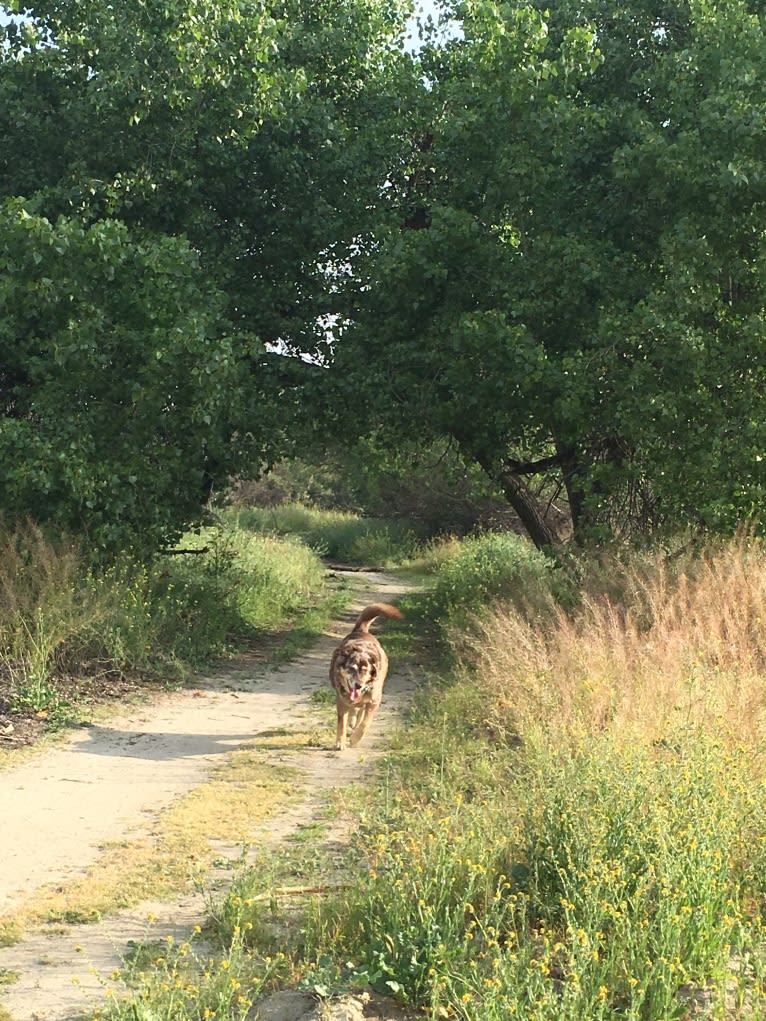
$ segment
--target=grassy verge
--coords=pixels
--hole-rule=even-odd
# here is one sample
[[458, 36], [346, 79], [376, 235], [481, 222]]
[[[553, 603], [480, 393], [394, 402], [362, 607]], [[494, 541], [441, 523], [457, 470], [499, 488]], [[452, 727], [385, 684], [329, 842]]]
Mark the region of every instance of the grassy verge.
[[[182, 955], [143, 978], [135, 1000], [114, 1006], [111, 1016], [238, 1019], [271, 984], [303, 984], [321, 993], [369, 987], [396, 997], [434, 1019], [568, 1021], [574, 1018], [647, 1020], [766, 1017], [766, 849], [766, 772], [762, 748], [766, 659], [766, 550], [748, 539], [670, 560], [660, 553], [579, 563], [566, 577], [533, 554], [486, 541], [459, 549], [463, 570], [448, 566], [422, 603], [409, 605], [415, 633], [403, 631], [398, 652], [440, 649], [450, 653], [422, 690], [409, 728], [392, 749], [379, 795], [365, 801], [349, 858], [337, 874], [321, 863], [309, 882], [325, 889], [304, 907], [299, 924], [273, 926], [287, 915], [275, 889], [285, 876], [247, 870], [212, 914], [208, 937], [219, 949], [189, 971]], [[170, 977], [194, 992], [169, 1004]], [[155, 1013], [131, 1013], [141, 1001]]]
[[361, 862], [351, 892], [316, 906], [305, 955], [334, 987], [364, 982], [393, 993], [432, 1016], [481, 1021], [518, 1017], [564, 1021], [573, 1018], [683, 1019], [697, 1012], [709, 1017], [762, 1017], [766, 1012], [763, 916], [766, 819], [762, 746], [763, 632], [766, 557], [759, 543], [741, 542], [673, 562], [659, 555], [579, 571], [585, 582], [581, 597], [564, 608], [557, 600], [506, 601], [478, 617], [455, 643], [459, 665], [456, 682], [425, 697], [412, 729], [392, 760], [386, 794], [361, 824], [353, 860]]

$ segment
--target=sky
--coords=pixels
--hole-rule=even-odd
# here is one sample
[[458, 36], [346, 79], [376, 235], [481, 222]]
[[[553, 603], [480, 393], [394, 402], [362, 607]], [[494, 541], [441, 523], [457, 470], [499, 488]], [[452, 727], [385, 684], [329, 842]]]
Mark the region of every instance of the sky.
[[435, 0], [421, 0], [416, 6], [426, 15], [430, 14], [436, 19], [437, 11]]
[[[430, 15], [433, 18], [434, 22], [438, 21], [439, 12], [437, 0], [416, 0], [415, 5], [418, 16], [424, 19]], [[448, 38], [458, 33], [457, 27], [448, 25], [442, 32], [442, 38]], [[413, 30], [410, 39], [413, 43], [417, 43], [417, 29], [413, 21]]]

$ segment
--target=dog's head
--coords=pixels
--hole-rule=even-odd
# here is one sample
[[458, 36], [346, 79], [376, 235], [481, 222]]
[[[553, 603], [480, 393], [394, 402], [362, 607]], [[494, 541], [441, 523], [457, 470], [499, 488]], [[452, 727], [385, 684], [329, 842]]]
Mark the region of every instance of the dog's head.
[[343, 654], [338, 658], [336, 679], [340, 692], [353, 703], [357, 702], [369, 689], [377, 676], [377, 659], [375, 655], [364, 649], [354, 648]]

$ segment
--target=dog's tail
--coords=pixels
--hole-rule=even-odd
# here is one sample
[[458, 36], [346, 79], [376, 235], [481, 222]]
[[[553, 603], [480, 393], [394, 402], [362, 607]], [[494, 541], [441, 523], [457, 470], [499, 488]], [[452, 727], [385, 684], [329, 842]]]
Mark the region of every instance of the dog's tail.
[[368, 606], [361, 612], [356, 621], [354, 627], [354, 631], [360, 631], [364, 633], [368, 633], [371, 622], [380, 615], [402, 620], [404, 616], [400, 610], [391, 604], [383, 603], [376, 603]]

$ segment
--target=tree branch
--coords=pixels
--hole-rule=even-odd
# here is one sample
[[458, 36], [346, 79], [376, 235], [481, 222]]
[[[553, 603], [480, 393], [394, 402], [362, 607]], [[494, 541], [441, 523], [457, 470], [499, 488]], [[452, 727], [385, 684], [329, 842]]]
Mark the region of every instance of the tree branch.
[[504, 463], [508, 470], [519, 476], [536, 474], [542, 471], [561, 466], [563, 462], [561, 455], [558, 453], [536, 461], [528, 462], [523, 462], [513, 459], [507, 459]]

